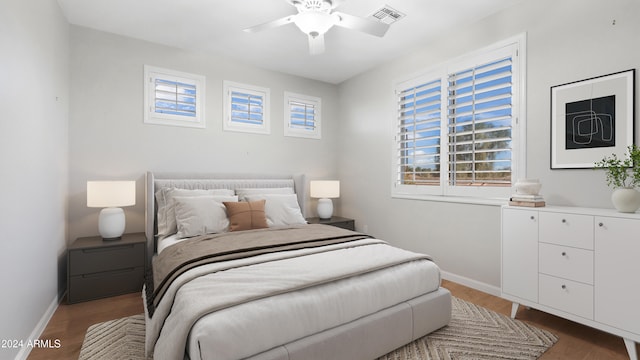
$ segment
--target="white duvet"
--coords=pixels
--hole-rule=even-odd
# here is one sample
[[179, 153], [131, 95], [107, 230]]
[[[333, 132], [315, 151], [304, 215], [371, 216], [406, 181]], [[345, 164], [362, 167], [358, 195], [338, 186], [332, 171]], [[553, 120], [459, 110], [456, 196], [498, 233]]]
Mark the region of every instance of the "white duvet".
[[[440, 272], [436, 265], [421, 255], [393, 247], [379, 240], [359, 240], [348, 243], [332, 245], [321, 249], [305, 249], [280, 253], [262, 255], [252, 258], [208, 265], [186, 272], [169, 287], [167, 294], [158, 305], [152, 319], [147, 319], [147, 353], [153, 352], [154, 359], [180, 359], [186, 352], [191, 359], [241, 359], [359, 318], [437, 289], [440, 284]], [[211, 272], [230, 265], [230, 270]], [[173, 303], [169, 300], [174, 293], [176, 298]]]

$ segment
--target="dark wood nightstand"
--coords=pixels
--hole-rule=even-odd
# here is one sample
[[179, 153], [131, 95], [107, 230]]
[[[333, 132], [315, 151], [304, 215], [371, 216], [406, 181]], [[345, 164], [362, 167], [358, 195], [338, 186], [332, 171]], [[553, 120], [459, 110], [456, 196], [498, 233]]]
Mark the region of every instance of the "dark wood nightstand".
[[317, 217], [311, 218], [306, 219], [308, 223], [313, 224], [325, 224], [334, 226], [350, 230], [355, 231], [355, 221], [352, 219], [335, 216], [331, 217], [333, 218], [327, 219], [321, 219]]
[[67, 302], [73, 303], [118, 295], [142, 290], [145, 271], [145, 260], [146, 238], [144, 233], [124, 234], [120, 240], [112, 241], [105, 241], [99, 236], [78, 238], [68, 247], [67, 260], [67, 266], [68, 287]]

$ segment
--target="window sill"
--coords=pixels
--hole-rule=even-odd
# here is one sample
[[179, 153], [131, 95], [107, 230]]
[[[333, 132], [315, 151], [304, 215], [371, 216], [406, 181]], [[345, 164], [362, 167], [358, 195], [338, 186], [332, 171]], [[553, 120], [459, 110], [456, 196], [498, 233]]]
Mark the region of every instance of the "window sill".
[[508, 198], [481, 198], [458, 196], [430, 195], [402, 194], [392, 194], [392, 198], [400, 199], [424, 201], [441, 202], [457, 203], [478, 205], [499, 206], [508, 205]]

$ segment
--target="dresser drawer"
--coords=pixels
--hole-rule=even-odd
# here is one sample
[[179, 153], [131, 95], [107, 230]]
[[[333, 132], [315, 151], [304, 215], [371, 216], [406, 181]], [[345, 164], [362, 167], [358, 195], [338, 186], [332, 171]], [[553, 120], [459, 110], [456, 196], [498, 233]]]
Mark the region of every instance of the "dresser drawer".
[[541, 242], [574, 247], [592, 250], [594, 249], [594, 217], [589, 215], [570, 214], [564, 213], [540, 212], [539, 217], [539, 241]]
[[134, 244], [126, 244], [114, 246], [79, 249], [74, 249], [69, 251], [69, 275], [72, 276], [85, 274], [96, 273], [113, 270], [139, 267], [144, 266], [144, 261], [145, 243], [136, 243]]
[[593, 285], [594, 269], [594, 251], [550, 244], [539, 243], [539, 272], [545, 274]]
[[354, 231], [355, 229], [354, 220], [345, 220], [347, 221], [342, 221], [332, 222], [331, 225], [336, 227], [343, 228], [345, 229]]
[[73, 276], [69, 277], [69, 283], [68, 302], [72, 303], [135, 292], [142, 291], [144, 275], [144, 267], [138, 267], [134, 268], [127, 268], [104, 272]]
[[539, 303], [543, 305], [582, 317], [588, 319], [593, 319], [594, 307], [594, 291], [593, 286], [568, 280], [540, 274], [539, 279]]

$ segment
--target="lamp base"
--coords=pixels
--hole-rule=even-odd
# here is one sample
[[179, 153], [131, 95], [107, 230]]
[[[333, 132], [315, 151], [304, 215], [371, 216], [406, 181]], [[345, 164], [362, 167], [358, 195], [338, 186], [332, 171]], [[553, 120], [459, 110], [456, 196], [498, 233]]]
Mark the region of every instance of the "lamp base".
[[333, 204], [331, 199], [327, 198], [320, 198], [318, 201], [317, 209], [318, 217], [321, 219], [328, 220], [326, 219], [331, 219], [333, 211]]
[[111, 241], [120, 240], [125, 228], [125, 216], [122, 208], [109, 207], [111, 208], [105, 208], [100, 211], [99, 218], [98, 230], [104, 241]]

